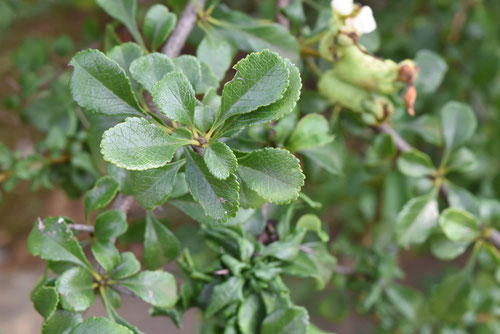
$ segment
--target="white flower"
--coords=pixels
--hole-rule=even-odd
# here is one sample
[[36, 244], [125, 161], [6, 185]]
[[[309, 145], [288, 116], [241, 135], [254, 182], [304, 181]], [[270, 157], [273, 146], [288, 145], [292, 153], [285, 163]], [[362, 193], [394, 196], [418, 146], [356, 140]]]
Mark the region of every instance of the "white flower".
[[353, 11], [354, 9], [354, 5], [353, 0], [332, 0], [331, 3], [332, 8], [341, 15], [346, 16], [350, 15]]
[[372, 9], [367, 6], [363, 6], [359, 12], [356, 17], [347, 19], [346, 22], [346, 26], [347, 26], [359, 34], [366, 34], [371, 32], [375, 30], [377, 26], [376, 27], [376, 22], [374, 18]]

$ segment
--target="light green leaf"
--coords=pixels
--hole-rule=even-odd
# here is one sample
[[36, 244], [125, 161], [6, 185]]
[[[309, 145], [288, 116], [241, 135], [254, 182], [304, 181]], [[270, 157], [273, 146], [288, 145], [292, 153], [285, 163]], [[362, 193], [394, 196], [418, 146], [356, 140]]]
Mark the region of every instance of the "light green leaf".
[[435, 92], [441, 83], [448, 69], [447, 63], [443, 59], [441, 56], [429, 50], [420, 50], [415, 57], [415, 61], [419, 69], [418, 77], [416, 83], [416, 88], [419, 93], [429, 94]]
[[129, 79], [133, 79], [130, 71], [130, 67], [133, 61], [143, 56], [143, 49], [135, 43], [129, 42], [128, 43], [124, 43], [116, 46], [112, 48], [109, 52], [107, 52], [106, 56], [115, 61], [116, 61], [125, 72]]
[[221, 142], [216, 142], [207, 146], [204, 153], [204, 160], [208, 168], [212, 175], [219, 179], [227, 179], [236, 169], [238, 165], [236, 158], [231, 149], [225, 144]]
[[453, 241], [449, 239], [443, 234], [439, 234], [434, 236], [430, 240], [430, 244], [432, 253], [440, 260], [450, 260], [454, 259], [465, 252], [467, 248], [470, 244], [470, 242], [457, 241]]
[[141, 267], [140, 262], [136, 258], [134, 254], [130, 252], [124, 252], [120, 254], [120, 263], [111, 273], [111, 277], [114, 279], [122, 279], [131, 276], [135, 274], [139, 271]]
[[304, 175], [302, 174], [298, 159], [286, 150], [269, 148], [265, 148], [251, 152], [238, 159], [238, 174], [243, 181], [253, 190], [263, 198], [275, 204], [286, 204], [297, 198], [300, 190], [304, 183]]
[[146, 268], [151, 270], [159, 268], [177, 257], [180, 247], [179, 241], [171, 231], [164, 225], [159, 222], [149, 211], [146, 216], [146, 222], [144, 240], [144, 261]]
[[193, 88], [184, 74], [176, 72], [172, 72], [165, 75], [152, 89], [153, 100], [161, 112], [166, 115], [169, 119], [174, 120], [182, 124], [193, 126], [194, 124], [194, 115], [196, 103], [195, 93]]
[[86, 268], [87, 270], [92, 271], [93, 269], [85, 256], [81, 247], [74, 235], [66, 223], [67, 220], [61, 217], [49, 217], [44, 220], [38, 219], [27, 240], [27, 246], [28, 250], [32, 255], [37, 256], [45, 260], [71, 262]]
[[244, 59], [239, 61], [234, 67], [237, 71], [233, 80], [225, 84], [222, 95], [221, 110], [218, 116], [218, 121], [223, 121], [230, 116], [252, 112], [260, 107], [268, 105], [282, 98], [282, 96], [289, 84], [289, 73], [282, 58], [277, 54], [268, 50], [257, 53], [253, 53], [249, 55]]
[[402, 285], [392, 284], [387, 287], [385, 291], [388, 298], [399, 312], [401, 312], [405, 317], [411, 321], [417, 320], [422, 302], [422, 297], [419, 292], [409, 287]]
[[448, 162], [446, 167], [448, 172], [466, 173], [470, 173], [474, 171], [479, 167], [479, 163], [476, 157], [472, 151], [464, 147], [463, 147], [456, 150], [451, 156]]
[[131, 63], [130, 67], [130, 71], [133, 78], [142, 85], [145, 89], [151, 93], [154, 86], [157, 83], [168, 73], [175, 71], [175, 66], [172, 60], [166, 55], [158, 53], [152, 53], [145, 56], [138, 58]]
[[64, 308], [70, 311], [79, 312], [84, 311], [94, 303], [95, 297], [93, 287], [92, 277], [89, 272], [82, 268], [78, 267], [74, 267], [64, 272], [56, 281], [56, 288], [60, 295], [62, 304]]
[[258, 333], [260, 323], [264, 315], [264, 311], [262, 303], [258, 295], [252, 294], [243, 301], [240, 306], [238, 310], [238, 326], [242, 334], [251, 334]]
[[433, 175], [435, 169], [433, 164], [429, 156], [422, 152], [415, 150], [410, 150], [412, 151], [403, 152], [397, 161], [398, 169], [404, 174], [411, 177], [424, 177]]
[[168, 8], [161, 4], [156, 4], [151, 7], [146, 14], [143, 27], [143, 31], [145, 39], [147, 40], [153, 51], [155, 51], [162, 46], [174, 28], [177, 22], [177, 18], [175, 14], [169, 12]]
[[103, 240], [110, 240], [116, 238], [125, 233], [128, 227], [126, 215], [123, 211], [119, 210], [110, 210], [101, 213], [96, 217], [95, 230], [95, 234], [98, 239]]
[[133, 334], [133, 332], [127, 328], [112, 321], [106, 318], [97, 317], [93, 317], [88, 319], [81, 323], [72, 330], [69, 334], [87, 334], [91, 333], [120, 334]]
[[478, 219], [467, 211], [454, 208], [447, 208], [441, 215], [439, 219], [439, 223], [444, 233], [450, 240], [455, 241], [471, 242], [480, 235], [480, 224]]
[[264, 319], [261, 329], [261, 334], [301, 334], [306, 333], [309, 326], [309, 317], [307, 311], [303, 307], [293, 306], [288, 308], [278, 308]]
[[200, 81], [202, 76], [201, 69], [201, 65], [199, 61], [196, 57], [189, 55], [182, 55], [172, 60], [177, 68], [177, 71], [185, 75], [193, 87], [196, 87]]
[[179, 137], [170, 135], [157, 125], [149, 122], [148, 120], [139, 118], [128, 118], [125, 122], [121, 123], [105, 132], [101, 144], [101, 151], [105, 160], [109, 161], [122, 168], [133, 170], [144, 170], [163, 166], [171, 160], [176, 150], [180, 147], [188, 144], [188, 141]]
[[72, 329], [77, 325], [83, 321], [82, 315], [78, 313], [74, 313], [63, 310], [56, 310], [43, 324], [41, 334], [69, 334]]
[[434, 192], [418, 197], [412, 199], [405, 205], [396, 218], [395, 232], [398, 243], [404, 247], [408, 247], [409, 245], [423, 243], [428, 237], [432, 231], [437, 226], [439, 215], [438, 206], [435, 192]]
[[447, 154], [449, 154], [456, 148], [468, 141], [475, 131], [477, 124], [477, 120], [473, 110], [468, 105], [453, 101], [447, 103], [441, 110], [441, 127]]
[[141, 171], [135, 171], [131, 172], [131, 185], [132, 193], [136, 198], [140, 205], [147, 210], [152, 210], [161, 205], [166, 201], [173, 189], [177, 173], [184, 163], [184, 161], [178, 161], [162, 167]]
[[297, 228], [302, 228], [309, 231], [316, 232], [318, 236], [321, 240], [322, 242], [326, 242], [330, 239], [329, 238], [328, 234], [322, 230], [322, 225], [321, 221], [319, 217], [313, 214], [308, 214], [301, 216], [297, 223]]
[[219, 81], [223, 79], [233, 60], [235, 52], [231, 44], [225, 41], [222, 37], [208, 31], [198, 46], [196, 53], [198, 59], [210, 67]]
[[205, 317], [211, 317], [220, 310], [227, 305], [234, 302], [243, 300], [242, 288], [245, 282], [243, 278], [237, 277], [231, 277], [224, 282], [219, 284], [214, 287], [211, 295], [209, 303], [205, 311]]
[[121, 280], [120, 285], [125, 286], [146, 302], [158, 307], [173, 307], [177, 301], [177, 288], [174, 276], [167, 272], [159, 271], [143, 271], [138, 274]]
[[278, 241], [273, 242], [266, 246], [260, 253], [260, 255], [265, 257], [267, 256], [290, 262], [294, 261], [299, 253], [301, 244], [306, 234], [306, 230], [302, 229], [297, 229], [295, 233], [287, 235], [286, 237]]
[[96, 240], [91, 244], [91, 249], [92, 253], [99, 264], [103, 267], [106, 272], [110, 272], [117, 266], [120, 264], [120, 255], [118, 250], [110, 240]]
[[460, 270], [460, 272], [452, 274], [441, 280], [439, 284], [433, 289], [429, 301], [429, 313], [432, 317], [441, 321], [459, 322], [465, 313], [471, 309], [470, 300], [470, 279], [466, 276], [466, 272]]
[[199, 155], [188, 149], [186, 152], [187, 159], [186, 170], [186, 179], [189, 190], [195, 200], [201, 204], [207, 216], [220, 221], [226, 221], [230, 217], [234, 217], [238, 210], [238, 195], [239, 185], [233, 173], [224, 181], [218, 179], [211, 174], [204, 161]]
[[137, 26], [135, 18], [137, 7], [137, 0], [96, 0], [98, 5], [105, 10], [107, 14], [124, 24], [137, 42], [143, 45], [143, 41], [140, 33]]
[[335, 268], [337, 261], [328, 251], [327, 247], [322, 242], [312, 242], [303, 244], [303, 249], [307, 249], [307, 251], [299, 252], [298, 256], [287, 266], [284, 267], [284, 272], [290, 275], [302, 277], [310, 277], [314, 279], [316, 284], [316, 289], [323, 289], [329, 281]]
[[118, 182], [113, 178], [109, 176], [104, 176], [97, 180], [96, 184], [92, 189], [88, 191], [84, 199], [85, 215], [87, 218], [91, 211], [96, 210], [102, 208], [106, 206], [111, 202], [118, 192], [119, 186]]
[[45, 319], [51, 316], [56, 309], [59, 302], [59, 295], [54, 287], [42, 286], [37, 289], [34, 292], [32, 299], [34, 307], [41, 316]]
[[221, 132], [225, 133], [255, 124], [262, 123], [266, 123], [275, 120], [279, 120], [294, 110], [301, 93], [302, 84], [299, 69], [287, 59], [285, 59], [285, 64], [290, 73], [289, 78], [290, 84], [284, 93], [282, 98], [277, 101], [266, 106], [261, 107], [256, 110], [249, 113], [234, 116], [227, 120]]
[[195, 88], [196, 94], [204, 94], [210, 89], [217, 89], [219, 86], [219, 81], [215, 75], [210, 67], [204, 63], [201, 63], [201, 77], [200, 81], [196, 84]]
[[75, 55], [70, 62], [74, 69], [70, 83], [71, 92], [75, 101], [83, 108], [89, 110], [102, 114], [115, 116], [122, 115], [142, 115], [143, 113], [134, 94], [129, 80], [124, 70], [115, 62], [108, 58], [102, 53], [96, 50], [89, 49], [80, 52]]
[[318, 114], [309, 114], [301, 119], [296, 126], [288, 141], [287, 147], [291, 152], [295, 152], [308, 149], [313, 147], [322, 146], [333, 141], [333, 136], [329, 134], [329, 125], [327, 120], [322, 116]]

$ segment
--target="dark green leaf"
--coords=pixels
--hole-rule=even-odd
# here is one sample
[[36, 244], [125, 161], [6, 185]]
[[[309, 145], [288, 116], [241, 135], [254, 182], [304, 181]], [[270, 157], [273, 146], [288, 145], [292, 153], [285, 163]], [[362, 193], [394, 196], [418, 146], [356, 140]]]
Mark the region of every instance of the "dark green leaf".
[[107, 52], [106, 56], [113, 60], [117, 62], [127, 75], [129, 79], [133, 79], [130, 71], [130, 67], [133, 61], [143, 56], [143, 51], [140, 46], [135, 43], [128, 42], [130, 43], [124, 43], [114, 47], [108, 52]]
[[34, 307], [43, 318], [46, 319], [51, 316], [56, 309], [59, 302], [59, 296], [56, 289], [54, 287], [42, 286], [36, 290], [33, 295], [32, 299]]
[[96, 217], [95, 230], [95, 234], [98, 239], [105, 240], [110, 240], [116, 238], [125, 233], [128, 227], [126, 215], [123, 211], [119, 210], [110, 210], [101, 213]]
[[132, 90], [131, 84], [124, 71], [117, 63], [109, 59], [100, 51], [89, 49], [77, 53], [70, 62], [74, 69], [70, 84], [71, 92], [75, 100], [81, 107], [98, 113], [115, 116], [120, 115], [141, 115], [142, 111]]
[[88, 319], [81, 323], [72, 330], [69, 334], [84, 334], [95, 333], [118, 334], [133, 334], [133, 332], [127, 328], [112, 321], [106, 318], [94, 317]]
[[157, 269], [174, 259], [178, 255], [180, 247], [178, 239], [174, 235], [166, 226], [162, 224], [149, 212], [146, 217], [146, 223], [144, 239], [144, 262], [147, 269]]
[[251, 334], [258, 333], [261, 321], [264, 315], [264, 311], [262, 303], [258, 295], [252, 294], [243, 301], [240, 306], [238, 310], [238, 326], [242, 334]]
[[134, 254], [130, 252], [125, 252], [120, 254], [120, 263], [111, 273], [111, 277], [114, 279], [123, 279], [127, 277], [131, 276], [135, 274], [139, 271], [141, 267], [140, 262], [136, 258]]
[[462, 145], [468, 141], [475, 131], [477, 124], [477, 120], [473, 110], [468, 105], [461, 103], [452, 101], [447, 103], [441, 110], [441, 126], [445, 145], [448, 154], [456, 148]]
[[120, 264], [120, 255], [117, 249], [114, 245], [110, 240], [96, 240], [92, 243], [91, 250], [95, 258], [99, 264], [103, 267], [106, 272], [110, 272], [117, 266]]
[[210, 67], [219, 81], [223, 79], [233, 60], [235, 53], [235, 51], [231, 45], [220, 36], [218, 36], [211, 32], [207, 32], [205, 36], [198, 46], [196, 53], [199, 60]]
[[435, 171], [434, 166], [429, 156], [422, 152], [415, 150], [410, 150], [412, 151], [403, 152], [398, 159], [397, 164], [400, 171], [404, 174], [411, 177], [420, 177], [431, 176]]
[[444, 233], [450, 240], [454, 241], [471, 242], [480, 235], [480, 224], [478, 219], [474, 216], [466, 211], [453, 208], [447, 208], [441, 215], [439, 219], [439, 223]]
[[293, 306], [288, 308], [279, 308], [265, 318], [262, 324], [261, 331], [262, 334], [301, 334], [306, 333], [309, 326], [309, 317], [307, 311], [302, 307]]
[[448, 162], [446, 167], [449, 172], [466, 173], [470, 173], [474, 171], [479, 167], [479, 163], [476, 157], [472, 151], [464, 147], [463, 147], [456, 150], [451, 156]]
[[175, 70], [175, 65], [169, 57], [163, 54], [157, 53], [152, 53], [134, 60], [130, 66], [130, 71], [133, 78], [142, 85], [145, 89], [151, 93], [155, 84], [162, 80], [165, 75]]
[[137, 26], [135, 18], [137, 7], [137, 0], [96, 0], [98, 5], [106, 11], [108, 15], [119, 21], [125, 25], [132, 35], [136, 41], [142, 45], [143, 41], [140, 33]]
[[78, 313], [74, 313], [62, 310], [56, 310], [43, 324], [41, 334], [69, 334], [74, 327], [83, 321], [82, 315]]
[[193, 88], [197, 87], [200, 81], [202, 76], [201, 69], [201, 65], [199, 61], [196, 57], [189, 55], [182, 55], [172, 60], [177, 68], [177, 71], [185, 75], [191, 84]]
[[309, 149], [313, 147], [322, 146], [333, 141], [333, 137], [329, 133], [329, 125], [327, 120], [322, 116], [318, 114], [309, 114], [301, 119], [296, 126], [289, 139], [286, 147], [292, 152], [295, 152]]
[[119, 185], [117, 181], [113, 178], [109, 176], [104, 176], [99, 179], [94, 186], [85, 196], [84, 202], [85, 212], [86, 218], [91, 211], [106, 207], [113, 199], [116, 195], [119, 189]]
[[209, 303], [205, 311], [205, 316], [209, 318], [213, 316], [217, 312], [229, 304], [234, 302], [243, 300], [242, 290], [244, 283], [243, 278], [234, 277], [230, 277], [228, 280], [215, 286], [210, 297]]

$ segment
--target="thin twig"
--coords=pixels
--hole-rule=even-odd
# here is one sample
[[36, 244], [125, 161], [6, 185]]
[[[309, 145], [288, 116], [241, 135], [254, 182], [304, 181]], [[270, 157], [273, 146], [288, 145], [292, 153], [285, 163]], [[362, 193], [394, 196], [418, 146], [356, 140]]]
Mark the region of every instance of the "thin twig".
[[126, 213], [130, 210], [136, 199], [132, 196], [126, 196], [122, 194], [119, 194], [114, 201], [112, 205], [112, 209], [119, 210], [120, 210]]
[[290, 0], [277, 0], [277, 5], [278, 11], [276, 19], [278, 23], [284, 27], [288, 30], [290, 29], [290, 23], [288, 19], [283, 14], [281, 11], [283, 9], [289, 6], [290, 4]]
[[492, 229], [488, 238], [488, 239], [493, 245], [499, 249], [500, 249], [500, 232], [497, 230], [493, 229], [493, 231]]
[[94, 226], [90, 225], [80, 224], [68, 224], [68, 227], [73, 230], [82, 232], [86, 232], [93, 233], [94, 231]]
[[[196, 0], [191, 0], [187, 5], [182, 13], [174, 30], [167, 42], [162, 48], [162, 52], [170, 57], [174, 58], [178, 56], [182, 50], [191, 31], [196, 23], [197, 19], [198, 11], [195, 3]], [[205, 5], [206, 0], [197, 0], [199, 8], [203, 9]]]

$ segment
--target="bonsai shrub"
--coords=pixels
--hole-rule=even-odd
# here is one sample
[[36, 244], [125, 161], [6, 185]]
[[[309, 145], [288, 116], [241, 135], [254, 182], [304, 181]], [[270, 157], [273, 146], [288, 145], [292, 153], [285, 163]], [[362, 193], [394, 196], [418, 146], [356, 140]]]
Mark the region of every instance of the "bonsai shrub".
[[[499, 333], [500, 208], [494, 125], [498, 118], [491, 113], [477, 113], [498, 103], [498, 92], [483, 88], [495, 80], [480, 61], [470, 60], [470, 73], [446, 72], [463, 50], [420, 47], [424, 29], [412, 15], [425, 7], [432, 23], [439, 17], [454, 17], [443, 46], [470, 49], [475, 45], [473, 26], [464, 27], [464, 15], [472, 11], [479, 27], [497, 23], [485, 4], [424, 4], [414, 1], [380, 10], [380, 32], [371, 7], [348, 0], [319, 1], [301, 0], [266, 2], [255, 6], [236, 1], [170, 1], [138, 6], [137, 0], [96, 0], [96, 4], [113, 20], [102, 30], [87, 27], [87, 46], [75, 53], [76, 42], [64, 35], [53, 40], [27, 39], [14, 55], [19, 91], [6, 98], [3, 104], [45, 135], [29, 156], [0, 144], [0, 196], [11, 191], [21, 179], [30, 181], [33, 189], [61, 187], [69, 197], [83, 198], [84, 220], [61, 216], [37, 218], [26, 242], [29, 252], [47, 262], [45, 272], [31, 294], [34, 307], [44, 319], [41, 333], [143, 333], [120, 315], [121, 294], [133, 295], [150, 304], [150, 316], [166, 316], [181, 328], [184, 311], [194, 307], [201, 311], [201, 333], [328, 333], [325, 321], [340, 322], [350, 311], [371, 319], [374, 333]], [[442, 266], [436, 272], [411, 268], [411, 253], [426, 257]], [[403, 21], [420, 34], [404, 41], [391, 29]], [[108, 317], [86, 317], [84, 312], [98, 300], [104, 304]], [[498, 56], [498, 42], [495, 49], [479, 49], [479, 57]], [[182, 230], [188, 218], [197, 222], [195, 230]], [[184, 216], [180, 222], [169, 221], [181, 211]], [[483, 33], [493, 40], [499, 36], [485, 29]], [[131, 252], [131, 244], [141, 244], [140, 251]], [[13, 12], [20, 8], [1, 2]], [[474, 111], [466, 102], [475, 100]]]

